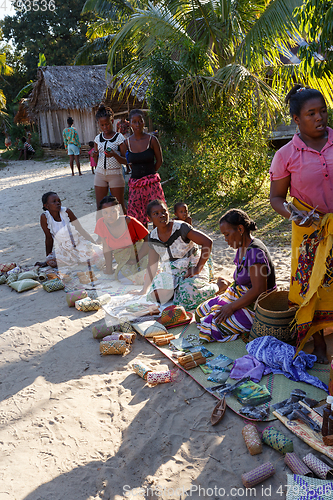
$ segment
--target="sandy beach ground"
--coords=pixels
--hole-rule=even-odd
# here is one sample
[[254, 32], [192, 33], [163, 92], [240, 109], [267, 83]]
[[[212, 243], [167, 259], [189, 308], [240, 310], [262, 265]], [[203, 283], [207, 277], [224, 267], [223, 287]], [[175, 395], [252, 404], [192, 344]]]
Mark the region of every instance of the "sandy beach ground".
[[[196, 499], [212, 499], [249, 497], [242, 486], [241, 475], [267, 461], [272, 461], [277, 473], [262, 486], [257, 486], [254, 498], [285, 498], [286, 471], [282, 456], [265, 446], [262, 454], [250, 457], [240, 433], [245, 421], [228, 409], [224, 420], [214, 428], [210, 423], [210, 415], [217, 401], [181, 372], [176, 382], [150, 388], [129, 368], [133, 360], [140, 360], [162, 368], [172, 367], [170, 362], [142, 338], [136, 340], [132, 350], [126, 357], [100, 356], [98, 342], [92, 338], [91, 327], [103, 318], [103, 311], [85, 314], [67, 306], [64, 292], [46, 293], [42, 287], [20, 294], [3, 285], [0, 289], [0, 451], [0, 500], [96, 500], [132, 498], [137, 500], [162, 497], [174, 500], [188, 497]], [[69, 166], [58, 160], [11, 162], [0, 171], [1, 209], [0, 234], [0, 263], [13, 262], [28, 266], [45, 258], [44, 237], [39, 225], [42, 193], [52, 190], [59, 194], [64, 205], [72, 209], [78, 218], [95, 210], [95, 202], [91, 195], [94, 180], [87, 162], [83, 164], [83, 176], [71, 177]], [[228, 251], [221, 235], [215, 234], [214, 254], [218, 271], [230, 277], [233, 269], [233, 251]], [[290, 248], [271, 249], [277, 268], [279, 286], [288, 286]], [[302, 457], [311, 449], [294, 437], [294, 450]], [[275, 422], [275, 426], [287, 435], [291, 435], [282, 424]]]

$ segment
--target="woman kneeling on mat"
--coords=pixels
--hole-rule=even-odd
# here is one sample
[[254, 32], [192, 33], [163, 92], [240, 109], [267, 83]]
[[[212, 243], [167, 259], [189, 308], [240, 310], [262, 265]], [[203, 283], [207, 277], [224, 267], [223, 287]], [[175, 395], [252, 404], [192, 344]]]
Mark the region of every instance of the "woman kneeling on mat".
[[[148, 262], [148, 246], [146, 242], [148, 241], [148, 230], [138, 221], [134, 218], [128, 216], [124, 216], [121, 212], [121, 206], [116, 197], [110, 196], [106, 196], [100, 202], [99, 207], [102, 217], [98, 219], [95, 230], [95, 233], [103, 239], [103, 249], [105, 260], [105, 274], [113, 274], [115, 271], [115, 277], [124, 284], [133, 284], [142, 285]], [[117, 266], [113, 270], [113, 258], [115, 259]]]
[[200, 338], [210, 341], [224, 342], [234, 340], [241, 334], [245, 336], [250, 332], [254, 317], [253, 304], [260, 294], [275, 287], [275, 273], [274, 266], [267, 248], [260, 240], [252, 237], [250, 232], [257, 229], [255, 222], [251, 220], [246, 212], [236, 209], [231, 209], [220, 220], [220, 230], [229, 246], [237, 250], [234, 261], [236, 268], [233, 276], [234, 280], [232, 283], [220, 278], [218, 283], [221, 294], [202, 303], [196, 310], [196, 318], [199, 323]]
[[[147, 213], [150, 220], [154, 224], [154, 228], [151, 232], [148, 239], [149, 247], [149, 260], [143, 288], [138, 294], [147, 294], [148, 300], [156, 301], [163, 304], [172, 299], [174, 304], [184, 306], [186, 310], [194, 309], [203, 300], [213, 296], [218, 290], [217, 284], [209, 282], [209, 269], [206, 263], [211, 253], [212, 240], [200, 231], [194, 230], [192, 226], [185, 222], [177, 220], [170, 220], [168, 209], [164, 201], [160, 200], [154, 200], [147, 205]], [[161, 267], [161, 272], [157, 273], [159, 262]], [[201, 246], [201, 253], [197, 247]]]

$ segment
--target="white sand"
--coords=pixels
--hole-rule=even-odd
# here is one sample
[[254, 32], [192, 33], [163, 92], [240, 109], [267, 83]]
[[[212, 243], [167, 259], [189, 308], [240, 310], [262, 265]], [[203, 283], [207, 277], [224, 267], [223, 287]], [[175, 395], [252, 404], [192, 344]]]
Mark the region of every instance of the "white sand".
[[[177, 382], [149, 388], [129, 367], [135, 358], [162, 368], [171, 367], [171, 363], [142, 338], [137, 339], [131, 352], [125, 357], [112, 356], [100, 357], [98, 341], [92, 339], [91, 326], [103, 317], [102, 311], [87, 314], [68, 308], [63, 291], [48, 294], [40, 287], [20, 295], [3, 284], [0, 288], [1, 331], [0, 340], [1, 363], [0, 368], [0, 500], [95, 500], [131, 498], [136, 499], [157, 498], [158, 488], [165, 489], [162, 498], [186, 498], [179, 492], [192, 487], [192, 498], [239, 498], [247, 496], [242, 488], [241, 474], [269, 460], [276, 466], [276, 475], [264, 484], [265, 492], [260, 485], [256, 490], [256, 498], [286, 498], [277, 492], [279, 485], [286, 485], [286, 472], [281, 455], [265, 446], [262, 454], [251, 458], [240, 434], [245, 421], [229, 410], [219, 426], [211, 427], [210, 416], [216, 400], [182, 372]], [[8, 167], [0, 171], [1, 209], [0, 235], [1, 239], [0, 262], [16, 262], [22, 265], [30, 265], [45, 258], [44, 237], [39, 225], [42, 193], [50, 190], [58, 192], [65, 205], [80, 217], [94, 210], [94, 199], [89, 195], [94, 181], [88, 163], [83, 165], [84, 176], [70, 177], [70, 169], [60, 162], [53, 161], [41, 162], [27, 161], [23, 162], [9, 162]], [[288, 285], [289, 249], [281, 249], [274, 256], [277, 263], [280, 284]], [[311, 450], [297, 438], [293, 438], [295, 450], [301, 457]], [[233, 252], [228, 252], [224, 267], [227, 276], [231, 276]], [[222, 236], [216, 235], [215, 256], [225, 247]], [[281, 424], [274, 422], [275, 426], [287, 435], [292, 436]]]

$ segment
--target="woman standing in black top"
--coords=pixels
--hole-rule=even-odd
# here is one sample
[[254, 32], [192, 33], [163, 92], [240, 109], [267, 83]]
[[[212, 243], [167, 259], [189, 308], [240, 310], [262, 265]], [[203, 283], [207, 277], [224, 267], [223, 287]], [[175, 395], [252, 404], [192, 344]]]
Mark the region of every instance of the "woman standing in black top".
[[126, 158], [131, 167], [131, 177], [129, 181], [129, 194], [127, 214], [137, 219], [143, 224], [147, 226], [148, 222], [148, 217], [146, 213], [146, 208], [149, 202], [155, 199], [165, 200], [160, 177], [157, 172], [163, 161], [161, 148], [157, 138], [144, 132], [144, 117], [142, 111], [135, 109], [130, 112], [129, 116], [129, 120], [133, 133], [124, 143], [126, 150]]

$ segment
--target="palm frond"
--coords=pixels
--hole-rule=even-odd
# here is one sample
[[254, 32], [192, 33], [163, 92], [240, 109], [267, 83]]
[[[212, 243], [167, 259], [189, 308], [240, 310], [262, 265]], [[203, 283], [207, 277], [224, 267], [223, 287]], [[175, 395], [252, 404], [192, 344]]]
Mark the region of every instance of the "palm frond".
[[131, 3], [124, 0], [87, 0], [83, 6], [82, 13], [94, 11], [99, 17], [111, 19], [116, 18], [119, 12], [125, 12], [129, 14], [129, 15], [134, 12], [134, 8]]
[[294, 9], [302, 4], [302, 0], [272, 0], [249, 31], [242, 42], [237, 51], [236, 60], [247, 67], [256, 70], [269, 62], [270, 65], [281, 65], [281, 54], [283, 50], [288, 51], [290, 47], [296, 45], [295, 37], [300, 35], [298, 28], [294, 21], [293, 14]]
[[106, 35], [108, 36], [100, 37], [88, 42], [80, 48], [75, 58], [74, 63], [78, 65], [94, 64], [95, 58], [100, 58], [102, 54], [105, 54], [105, 59], [107, 59], [108, 54], [113, 39], [115, 35]]

